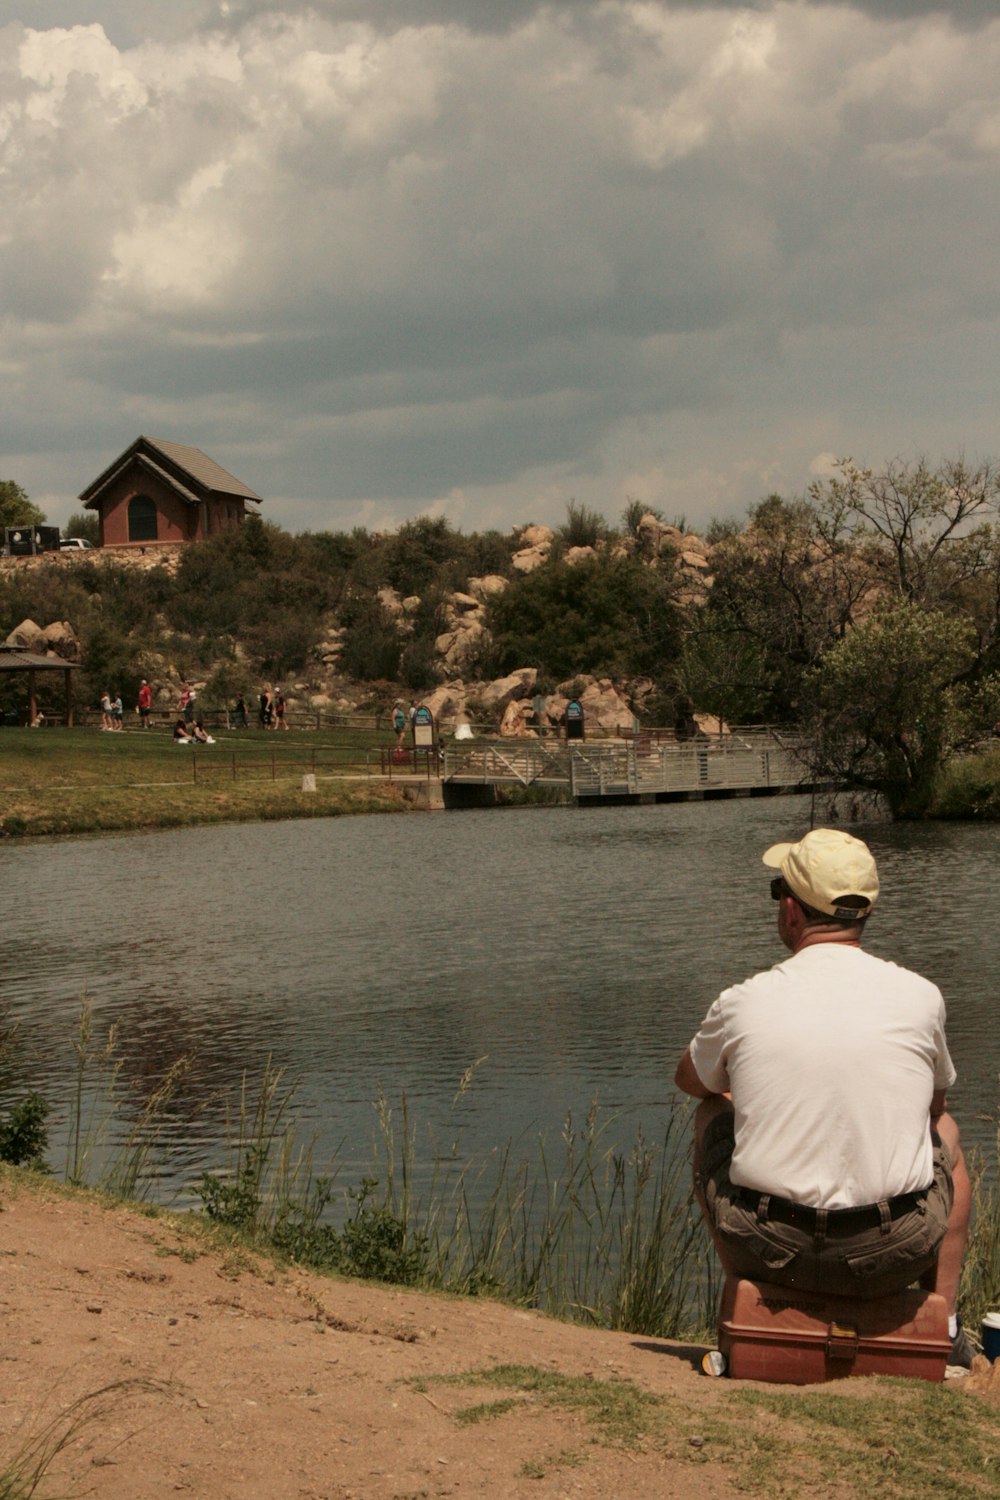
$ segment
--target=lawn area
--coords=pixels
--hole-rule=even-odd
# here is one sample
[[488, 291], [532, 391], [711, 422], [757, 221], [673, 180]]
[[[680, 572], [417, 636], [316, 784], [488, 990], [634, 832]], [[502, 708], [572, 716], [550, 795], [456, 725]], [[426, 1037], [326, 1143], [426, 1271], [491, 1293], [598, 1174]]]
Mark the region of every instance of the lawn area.
[[[394, 737], [366, 729], [275, 734], [258, 731], [219, 731], [214, 746], [175, 745], [166, 731], [130, 729], [115, 733], [89, 728], [31, 730], [10, 728], [0, 729], [0, 836], [50, 835], [401, 810], [406, 807], [398, 788], [379, 777], [380, 752]], [[316, 776], [316, 791], [303, 791], [303, 776]]]

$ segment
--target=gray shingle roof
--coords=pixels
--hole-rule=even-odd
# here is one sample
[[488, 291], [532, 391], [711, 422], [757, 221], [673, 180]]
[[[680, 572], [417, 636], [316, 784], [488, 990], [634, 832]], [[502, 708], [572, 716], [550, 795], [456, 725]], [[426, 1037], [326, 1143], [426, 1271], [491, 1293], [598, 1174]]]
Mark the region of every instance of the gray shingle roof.
[[261, 497], [252, 489], [234, 476], [198, 448], [164, 440], [146, 437], [145, 441], [198, 482], [210, 490], [253, 500], [260, 501]]
[[[81, 492], [79, 498], [87, 507], [96, 504], [96, 498], [131, 461], [136, 460], [160, 474], [188, 501], [197, 503], [209, 493], [228, 495], [260, 503], [262, 496], [238, 479], [198, 448], [170, 441], [141, 436], [96, 479]], [[185, 478], [194, 487], [195, 493], [184, 483]]]
[[47, 670], [65, 669], [76, 670], [78, 665], [56, 657], [51, 657], [28, 651], [20, 647], [0, 644], [0, 671]]

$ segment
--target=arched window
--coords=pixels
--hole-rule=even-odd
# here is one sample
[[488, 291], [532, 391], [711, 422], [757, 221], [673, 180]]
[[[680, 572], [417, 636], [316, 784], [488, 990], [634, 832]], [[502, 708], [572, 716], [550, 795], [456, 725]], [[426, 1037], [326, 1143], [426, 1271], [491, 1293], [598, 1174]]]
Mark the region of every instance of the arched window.
[[131, 542], [157, 541], [157, 510], [154, 502], [148, 495], [136, 495], [128, 503], [128, 537]]

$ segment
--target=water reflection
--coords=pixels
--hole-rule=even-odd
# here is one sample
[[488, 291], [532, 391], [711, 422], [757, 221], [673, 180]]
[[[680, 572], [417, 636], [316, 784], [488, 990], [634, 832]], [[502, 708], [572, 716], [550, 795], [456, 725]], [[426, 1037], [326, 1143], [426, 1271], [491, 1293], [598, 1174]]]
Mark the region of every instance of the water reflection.
[[[786, 798], [668, 806], [323, 820], [0, 847], [0, 906], [8, 939], [0, 956], [0, 988], [8, 1014], [21, 1025], [16, 1071], [55, 1100], [67, 1097], [80, 992], [86, 987], [101, 1029], [117, 1024], [137, 1109], [179, 1054], [192, 1057], [169, 1131], [176, 1183], [219, 1160], [228, 1104], [245, 1070], [258, 1076], [268, 1058], [298, 1082], [296, 1110], [323, 1153], [342, 1144], [346, 1161], [366, 1162], [375, 1127], [372, 1102], [380, 1086], [393, 1101], [406, 1090], [414, 1117], [436, 1133], [460, 1129], [470, 1151], [558, 1129], [568, 1109], [580, 1118], [595, 1095], [628, 1138], [639, 1119], [655, 1138], [676, 1057], [718, 989], [779, 958], [760, 851], [808, 825], [809, 801]], [[871, 950], [921, 970], [941, 985], [948, 999], [952, 1048], [961, 1076], [953, 1099], [969, 1136], [985, 1138], [997, 1095], [998, 1046], [993, 1022], [997, 937], [989, 905], [1000, 830], [961, 824], [863, 829], [880, 861], [884, 894], [868, 934]], [[452, 1108], [464, 1069], [482, 1057], [473, 1088]]]

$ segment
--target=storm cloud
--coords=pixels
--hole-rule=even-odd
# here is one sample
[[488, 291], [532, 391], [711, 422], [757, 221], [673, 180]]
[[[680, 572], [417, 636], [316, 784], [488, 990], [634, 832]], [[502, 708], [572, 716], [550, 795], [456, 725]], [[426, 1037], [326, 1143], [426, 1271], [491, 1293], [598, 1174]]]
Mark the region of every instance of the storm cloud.
[[876, 461], [899, 454], [991, 451], [997, 364], [1000, 26], [968, 4], [945, 12], [923, 5], [573, 3], [339, 0], [313, 6], [34, 0], [31, 19], [0, 28], [0, 276], [5, 308], [3, 469], [61, 520], [79, 490], [140, 432], [200, 445], [268, 498], [264, 513], [293, 528], [393, 523], [427, 509], [467, 527], [559, 518], [572, 496], [614, 517], [632, 495], [699, 525], [777, 488], [793, 493], [835, 453]]

